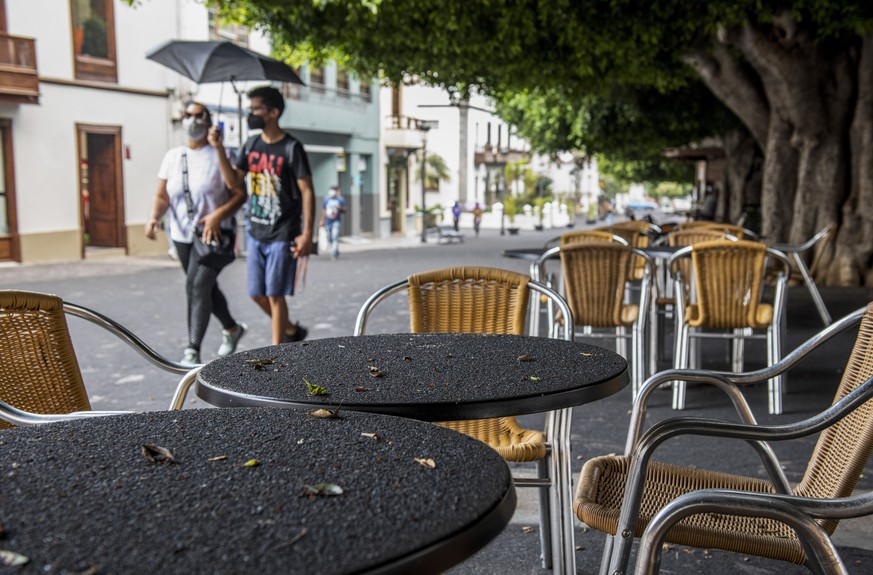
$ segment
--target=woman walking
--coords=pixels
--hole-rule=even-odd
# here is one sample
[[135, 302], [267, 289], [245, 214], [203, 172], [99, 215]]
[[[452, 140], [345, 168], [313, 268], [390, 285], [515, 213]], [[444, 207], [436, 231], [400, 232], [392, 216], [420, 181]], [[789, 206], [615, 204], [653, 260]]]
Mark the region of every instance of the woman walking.
[[201, 104], [192, 101], [186, 107], [182, 124], [188, 143], [170, 150], [165, 155], [158, 174], [159, 179], [151, 216], [145, 227], [145, 236], [155, 240], [159, 218], [169, 212], [170, 236], [187, 277], [186, 286], [188, 326], [188, 344], [181, 363], [193, 365], [201, 364], [200, 347], [212, 313], [221, 323], [223, 328], [223, 340], [217, 354], [222, 357], [233, 353], [246, 328], [244, 324], [236, 322], [230, 314], [227, 301], [217, 284], [217, 278], [223, 266], [201, 260], [194, 248], [195, 232], [199, 235], [204, 244], [218, 242], [222, 236], [234, 237], [234, 215], [245, 201], [245, 191], [239, 184], [222, 179], [216, 149], [207, 142], [207, 135], [212, 125], [210, 112]]

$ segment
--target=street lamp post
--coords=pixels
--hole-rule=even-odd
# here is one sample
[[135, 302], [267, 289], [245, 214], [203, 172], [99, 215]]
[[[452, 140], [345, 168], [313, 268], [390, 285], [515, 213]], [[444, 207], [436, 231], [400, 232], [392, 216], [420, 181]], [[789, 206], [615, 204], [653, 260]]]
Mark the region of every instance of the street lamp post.
[[503, 179], [504, 185], [502, 185], [499, 173], [496, 180], [497, 189], [500, 199], [502, 205], [500, 227], [500, 234], [501, 236], [505, 235], [505, 217], [506, 213], [505, 202], [505, 195], [506, 191], [505, 186], [505, 178]]
[[426, 170], [427, 148], [427, 135], [430, 130], [438, 128], [438, 121], [434, 120], [417, 120], [417, 127], [422, 133], [422, 149], [421, 172], [421, 208], [422, 218], [421, 243], [426, 243], [426, 207], [425, 203], [426, 199]]

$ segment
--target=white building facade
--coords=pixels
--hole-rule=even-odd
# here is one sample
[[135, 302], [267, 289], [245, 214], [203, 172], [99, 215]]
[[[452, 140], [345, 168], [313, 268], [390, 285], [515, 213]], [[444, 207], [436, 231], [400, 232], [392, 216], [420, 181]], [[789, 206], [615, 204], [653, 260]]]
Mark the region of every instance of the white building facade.
[[[225, 126], [227, 146], [239, 145], [239, 108], [248, 106], [244, 96], [240, 101], [229, 82], [199, 85], [145, 58], [147, 52], [169, 39], [227, 39], [268, 54], [269, 41], [244, 29], [220, 25], [202, 0], [150, 0], [133, 7], [119, 0], [0, 0], [0, 261], [38, 262], [72, 260], [106, 253], [136, 255], [166, 253], [166, 239], [156, 242], [145, 239], [142, 228], [149, 215], [157, 182], [157, 172], [166, 149], [183, 143], [180, 124], [184, 103], [191, 98], [204, 103]], [[328, 185], [343, 184], [355, 211], [347, 222], [350, 231], [377, 234], [379, 225], [377, 209], [378, 170], [373, 169], [379, 151], [378, 100], [375, 86], [344, 74], [331, 65], [316, 74], [308, 69], [300, 73], [314, 85], [291, 89], [283, 85], [289, 103], [280, 122], [310, 148], [317, 196], [325, 195]], [[263, 82], [237, 84], [239, 91]]]

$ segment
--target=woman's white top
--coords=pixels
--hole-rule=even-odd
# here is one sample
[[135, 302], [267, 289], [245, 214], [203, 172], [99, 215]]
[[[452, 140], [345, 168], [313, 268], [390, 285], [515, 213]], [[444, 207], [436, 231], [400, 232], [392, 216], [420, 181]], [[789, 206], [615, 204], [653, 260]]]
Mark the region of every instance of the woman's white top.
[[[208, 144], [198, 149], [191, 149], [186, 146], [181, 146], [168, 150], [162, 162], [158, 175], [159, 179], [166, 180], [166, 186], [170, 201], [168, 213], [170, 222], [170, 240], [182, 243], [191, 243], [193, 239], [193, 228], [200, 219], [209, 214], [228, 201], [229, 193], [225, 186], [221, 175], [216, 150]], [[185, 198], [183, 184], [182, 155], [183, 151], [187, 153], [188, 182], [193, 204], [193, 223], [188, 216], [188, 205]], [[233, 217], [222, 219], [221, 229], [233, 230]]]

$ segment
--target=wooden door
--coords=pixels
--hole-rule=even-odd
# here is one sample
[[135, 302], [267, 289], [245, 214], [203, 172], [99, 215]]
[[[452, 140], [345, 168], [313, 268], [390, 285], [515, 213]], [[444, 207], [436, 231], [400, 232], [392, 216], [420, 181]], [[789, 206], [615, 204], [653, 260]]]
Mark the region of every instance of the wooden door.
[[121, 177], [121, 159], [120, 128], [113, 128], [80, 126], [80, 189], [82, 202], [83, 230], [85, 237], [85, 245], [99, 247], [125, 247], [126, 239], [124, 231], [123, 192]]
[[20, 261], [20, 250], [17, 229], [17, 211], [15, 197], [14, 159], [12, 147], [12, 122], [7, 119], [0, 119], [0, 261]]

